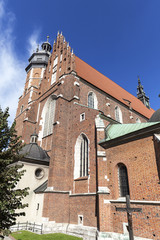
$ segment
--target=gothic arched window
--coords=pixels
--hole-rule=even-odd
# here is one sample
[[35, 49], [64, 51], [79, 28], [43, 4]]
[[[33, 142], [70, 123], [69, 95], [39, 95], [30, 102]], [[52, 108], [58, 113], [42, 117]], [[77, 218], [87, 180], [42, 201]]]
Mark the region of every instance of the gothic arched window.
[[74, 174], [74, 178], [82, 177], [87, 176], [88, 176], [88, 141], [87, 137], [83, 134], [81, 134], [77, 139], [75, 147], [75, 159]]
[[115, 117], [116, 121], [120, 122], [121, 124], [123, 122], [121, 109], [117, 106], [115, 108]]
[[119, 183], [120, 198], [121, 197], [126, 197], [124, 196], [129, 195], [129, 189], [128, 178], [127, 169], [125, 165], [123, 164], [119, 164], [118, 167]]
[[96, 109], [98, 104], [97, 103], [97, 98], [95, 94], [96, 93], [90, 92], [89, 91], [88, 98], [88, 107]]
[[55, 104], [56, 102], [51, 96], [47, 101], [44, 107], [45, 114], [44, 117], [44, 122], [43, 133], [43, 137], [47, 136], [48, 135], [53, 133], [53, 125], [54, 121], [55, 109]]

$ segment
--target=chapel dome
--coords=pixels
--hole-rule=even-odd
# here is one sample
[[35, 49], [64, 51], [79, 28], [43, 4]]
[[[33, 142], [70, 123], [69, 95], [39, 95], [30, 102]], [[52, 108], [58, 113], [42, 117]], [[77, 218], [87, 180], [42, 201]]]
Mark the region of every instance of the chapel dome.
[[39, 162], [44, 162], [49, 163], [49, 159], [50, 159], [46, 151], [41, 148], [41, 147], [36, 144], [38, 143], [29, 143], [31, 144], [27, 144], [21, 149], [20, 154], [24, 155], [24, 158], [29, 160], [30, 159], [35, 160]]
[[150, 119], [149, 118], [148, 122], [159, 122], [160, 120], [160, 109], [158, 109], [158, 110], [154, 112]]

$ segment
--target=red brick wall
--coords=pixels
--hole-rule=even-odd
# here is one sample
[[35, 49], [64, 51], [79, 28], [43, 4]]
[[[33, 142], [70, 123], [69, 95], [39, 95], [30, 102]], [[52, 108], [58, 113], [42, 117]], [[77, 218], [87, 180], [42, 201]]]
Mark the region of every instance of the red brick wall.
[[[107, 186], [112, 192], [108, 195], [102, 195], [100, 203], [100, 213], [101, 231], [109, 231], [108, 220], [108, 215], [105, 213], [109, 212], [109, 217], [113, 223], [110, 227], [110, 231], [121, 233], [123, 233], [123, 222], [127, 222], [126, 213], [120, 212], [115, 212], [115, 207], [125, 207], [125, 204], [116, 203], [112, 202], [111, 204], [108, 203], [104, 204], [104, 199], [116, 199], [119, 197], [118, 174], [118, 170], [117, 163], [123, 163], [127, 167], [129, 184], [130, 194], [131, 200], [154, 201], [159, 201], [159, 191], [160, 193], [159, 179], [156, 162], [154, 146], [153, 137], [148, 137], [134, 141], [111, 148], [106, 150], [107, 160], [107, 167], [103, 171], [103, 162], [101, 162], [101, 167], [99, 171], [100, 178], [99, 185], [103, 182], [103, 186]], [[160, 235], [159, 225], [160, 223], [160, 205], [148, 204], [140, 204], [132, 204], [132, 207], [138, 207], [142, 208], [142, 213], [134, 213], [133, 218], [134, 232], [135, 236], [144, 237], [153, 239], [159, 239]], [[104, 182], [104, 176], [106, 173], [109, 178], [109, 181]], [[153, 233], [157, 236], [154, 238]]]

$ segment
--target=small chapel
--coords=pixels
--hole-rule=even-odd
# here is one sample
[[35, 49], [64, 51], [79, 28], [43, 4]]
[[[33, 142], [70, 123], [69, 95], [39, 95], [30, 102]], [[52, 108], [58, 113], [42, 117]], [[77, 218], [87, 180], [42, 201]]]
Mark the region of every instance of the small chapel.
[[26, 69], [26, 79], [23, 92], [19, 99], [16, 117], [16, 127], [18, 135], [22, 136], [22, 140], [26, 145], [21, 149], [23, 167], [26, 171], [17, 188], [30, 187], [29, 195], [23, 200], [30, 205], [25, 210], [26, 215], [18, 218], [16, 222], [34, 222], [43, 224], [43, 232], [49, 233], [54, 232], [61, 232], [81, 237], [87, 240], [122, 240], [128, 239], [128, 220], [126, 211], [117, 211], [117, 209], [126, 208], [126, 194], [130, 199], [130, 207], [142, 210], [132, 213], [133, 232], [135, 240], [143, 240], [160, 239], [160, 109], [155, 112], [151, 107], [139, 78], [136, 97], [128, 92], [75, 55], [62, 33], [58, 33], [53, 45], [49, 44], [49, 39], [42, 44], [41, 48], [37, 47], [36, 51], [30, 56], [28, 65]]

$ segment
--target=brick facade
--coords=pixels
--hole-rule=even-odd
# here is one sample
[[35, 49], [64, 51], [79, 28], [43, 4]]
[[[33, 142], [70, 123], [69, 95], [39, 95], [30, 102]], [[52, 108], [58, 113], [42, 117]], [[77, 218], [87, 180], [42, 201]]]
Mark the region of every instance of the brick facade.
[[[106, 150], [97, 143], [105, 137], [104, 129], [110, 122], [115, 120], [115, 107], [119, 106], [122, 113], [123, 123], [136, 123], [137, 118], [142, 122], [146, 122], [154, 111], [143, 106], [143, 111], [138, 111], [132, 107], [129, 103], [122, 101], [99, 88], [81, 77], [76, 70], [76, 65], [75, 56], [61, 34], [59, 34], [56, 41], [53, 46], [53, 51], [49, 58], [46, 68], [38, 68], [33, 66], [28, 70], [23, 94], [19, 100], [16, 118], [18, 135], [21, 135], [25, 143], [29, 143], [30, 135], [36, 130], [39, 136], [38, 143], [43, 149], [47, 151], [50, 157], [50, 162], [48, 180], [48, 187], [44, 194], [43, 217], [56, 223], [63, 223], [90, 227], [94, 227], [100, 232], [108, 232], [123, 233], [123, 223], [127, 222], [125, 213], [115, 212], [115, 206], [120, 206], [125, 205], [123, 201], [119, 202], [113, 201], [119, 199], [119, 188], [117, 170], [117, 163], [123, 163], [127, 167], [131, 200], [138, 201], [134, 205], [142, 207], [142, 213], [134, 214], [133, 218], [135, 235], [143, 238], [158, 239], [160, 233], [158, 229], [160, 208], [157, 201], [159, 201], [159, 176], [157, 171], [159, 155], [159, 146], [157, 142], [154, 144], [153, 136], [146, 137], [113, 147]], [[85, 135], [88, 141], [88, 175], [74, 179], [74, 173], [76, 154], [76, 143], [78, 138], [81, 134]], [[53, 133], [47, 136], [43, 137], [44, 118], [44, 109], [50, 96], [56, 103], [53, 127]], [[96, 109], [88, 107], [88, 94], [91, 92], [95, 93], [97, 104]], [[57, 58], [56, 69], [57, 73], [55, 82], [51, 85], [51, 81], [56, 58]], [[111, 120], [110, 121], [100, 120], [99, 116], [100, 112]], [[155, 205], [139, 203], [140, 200], [147, 201], [155, 201]], [[85, 114], [84, 120], [80, 121], [81, 114]], [[79, 223], [80, 219], [79, 216], [82, 216], [82, 223]], [[23, 104], [23, 112], [20, 111]], [[99, 121], [101, 126], [97, 126]], [[155, 157], [155, 148], [157, 157]], [[143, 104], [139, 101], [140, 106]]]

